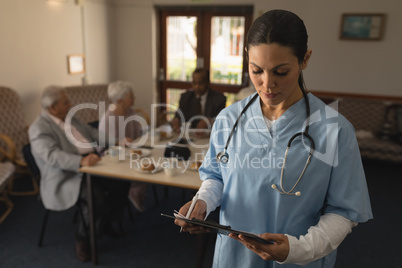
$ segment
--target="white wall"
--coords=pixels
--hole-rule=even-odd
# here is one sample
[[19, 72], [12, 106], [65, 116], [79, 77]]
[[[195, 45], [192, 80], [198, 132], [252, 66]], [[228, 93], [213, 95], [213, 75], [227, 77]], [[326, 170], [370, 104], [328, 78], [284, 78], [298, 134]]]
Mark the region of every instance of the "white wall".
[[111, 38], [114, 30], [113, 15], [105, 0], [86, 0], [84, 7], [86, 48], [87, 68], [87, 79], [89, 84], [108, 83], [112, 80], [113, 60], [113, 42], [115, 41]]
[[136, 95], [135, 106], [138, 108], [142, 108], [151, 113], [150, 104], [157, 102], [154, 98], [156, 91], [155, 68], [156, 70], [155, 35], [155, 20], [152, 4], [138, 5], [122, 4], [113, 6], [115, 21], [114, 19], [115, 26], [113, 36], [114, 63], [113, 80], [122, 80], [131, 81], [134, 85], [135, 97]]
[[[65, 86], [81, 84], [83, 75], [69, 75], [67, 71], [67, 54], [84, 53], [82, 38], [81, 15], [81, 8], [75, 4], [74, 0], [63, 2], [49, 2], [45, 0], [0, 0], [0, 34], [1, 38], [0, 53], [0, 85], [10, 87], [17, 91], [21, 97], [27, 125], [40, 113], [39, 101], [41, 93], [46, 86], [53, 84]], [[108, 31], [108, 9], [103, 1], [93, 0], [87, 2], [85, 8], [85, 15], [87, 38], [87, 72], [90, 82], [97, 83], [105, 83], [110, 81], [110, 53]]]
[[[275, 8], [289, 9], [302, 17], [306, 24], [310, 36], [309, 45], [313, 50], [313, 56], [305, 75], [306, 82], [309, 89], [316, 90], [378, 94], [402, 96], [402, 83], [400, 78], [402, 57], [402, 37], [400, 33], [402, 0], [353, 0], [340, 0], [333, 2], [314, 0], [230, 0], [231, 4], [252, 4], [255, 8], [255, 16], [260, 12]], [[66, 55], [84, 52], [81, 28], [81, 9], [71, 0], [61, 3], [52, 3], [45, 0], [0, 0], [0, 35], [2, 40], [0, 47], [0, 85], [13, 88], [20, 94], [23, 104], [27, 125], [40, 113], [39, 98], [43, 89], [50, 84], [67, 85], [76, 85], [81, 84], [82, 75], [68, 75]], [[133, 82], [136, 87], [136, 107], [148, 109], [151, 103], [156, 102], [157, 53], [158, 35], [154, 5], [169, 5], [173, 4], [188, 5], [194, 4], [223, 5], [229, 4], [227, 0], [213, 0], [207, 1], [181, 0], [85, 0], [85, 20], [87, 67], [87, 75], [89, 83], [107, 83], [114, 80], [121, 79]], [[380, 41], [342, 41], [338, 38], [341, 14], [351, 12], [384, 12], [387, 16], [384, 39]]]
[[[402, 1], [385, 0], [381, 1], [369, 0], [349, 1], [343, 0], [334, 2], [309, 0], [311, 1], [302, 1], [305, 5], [299, 9], [293, 9], [290, 1], [284, 1], [285, 5], [280, 5], [281, 8], [287, 8], [296, 12], [304, 19], [309, 33], [309, 45], [314, 51], [305, 77], [308, 88], [328, 91], [354, 92], [370, 94], [402, 96], [402, 81], [400, 77], [402, 70], [401, 66], [402, 58], [402, 37], [400, 27], [402, 23]], [[342, 13], [354, 13], [352, 12], [367, 13], [386, 13], [386, 19], [384, 40], [379, 41], [348, 41], [339, 39], [340, 22]]]

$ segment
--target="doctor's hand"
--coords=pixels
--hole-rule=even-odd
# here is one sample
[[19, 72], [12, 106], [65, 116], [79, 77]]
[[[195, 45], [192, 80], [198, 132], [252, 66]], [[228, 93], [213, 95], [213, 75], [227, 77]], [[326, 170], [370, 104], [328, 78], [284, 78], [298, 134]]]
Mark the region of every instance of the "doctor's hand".
[[[189, 218], [190, 219], [195, 218], [200, 220], [204, 220], [206, 216], [206, 212], [207, 206], [205, 201], [198, 199], [196, 202], [195, 206], [192, 213]], [[176, 219], [175, 220], [175, 224], [180, 226], [183, 227], [183, 232], [188, 232], [192, 234], [197, 234], [201, 233], [210, 232], [210, 230], [206, 228], [204, 228], [200, 226], [195, 226], [189, 223]], [[182, 206], [179, 212], [181, 214], [185, 216], [186, 216], [192, 202], [193, 201], [190, 201], [183, 206]]]
[[232, 233], [228, 236], [239, 241], [250, 250], [257, 254], [264, 260], [272, 260], [281, 262], [285, 261], [289, 253], [289, 242], [287, 237], [283, 234], [279, 234], [265, 233], [258, 236], [266, 240], [274, 241], [274, 244], [264, 244], [252, 239], [245, 236]]

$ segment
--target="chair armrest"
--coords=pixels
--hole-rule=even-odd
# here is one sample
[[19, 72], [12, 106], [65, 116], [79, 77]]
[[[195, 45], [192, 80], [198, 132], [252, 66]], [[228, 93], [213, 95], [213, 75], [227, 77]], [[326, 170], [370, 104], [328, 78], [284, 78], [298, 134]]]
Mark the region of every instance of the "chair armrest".
[[0, 146], [0, 161], [2, 161], [5, 159], [12, 161], [10, 162], [15, 162], [16, 160], [16, 146], [15, 144], [9, 136], [5, 134], [0, 134], [0, 143], [6, 145], [3, 147], [4, 146]]

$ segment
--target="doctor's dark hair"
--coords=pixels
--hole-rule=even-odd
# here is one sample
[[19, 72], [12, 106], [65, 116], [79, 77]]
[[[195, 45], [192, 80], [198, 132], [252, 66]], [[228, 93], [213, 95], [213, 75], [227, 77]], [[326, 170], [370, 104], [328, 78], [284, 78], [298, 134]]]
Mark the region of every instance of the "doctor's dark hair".
[[[289, 11], [283, 10], [272, 10], [263, 14], [254, 21], [248, 32], [246, 41], [247, 55], [251, 47], [263, 44], [270, 44], [274, 43], [291, 48], [295, 56], [296, 56], [300, 65], [303, 62], [305, 54], [307, 51], [307, 45], [308, 37], [306, 28], [303, 21], [295, 14]], [[305, 87], [302, 73], [301, 72], [298, 81], [299, 85], [304, 93], [305, 91]]]

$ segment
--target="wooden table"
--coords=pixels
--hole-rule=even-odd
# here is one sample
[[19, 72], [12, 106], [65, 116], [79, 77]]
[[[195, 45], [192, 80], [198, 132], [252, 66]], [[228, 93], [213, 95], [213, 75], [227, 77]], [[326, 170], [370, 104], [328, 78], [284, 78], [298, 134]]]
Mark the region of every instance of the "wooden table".
[[[198, 172], [187, 169], [191, 159], [201, 159], [201, 151], [207, 151], [208, 139], [194, 140], [193, 146], [189, 146], [191, 153], [191, 157], [189, 161], [178, 161], [178, 174], [172, 177], [166, 176], [163, 169], [155, 173], [147, 174], [136, 171], [137, 166], [143, 161], [152, 161], [162, 163], [167, 159], [163, 155], [167, 141], [158, 142], [151, 151], [151, 155], [141, 158], [131, 155], [120, 161], [114, 161], [108, 156], [103, 157], [101, 161], [94, 166], [88, 167], [81, 167], [78, 171], [85, 174], [86, 178], [88, 193], [89, 221], [89, 230], [92, 260], [93, 264], [97, 264], [96, 236], [93, 211], [92, 187], [91, 178], [92, 175], [100, 176], [112, 179], [118, 179], [132, 181], [139, 181], [149, 183], [183, 188], [187, 189], [198, 190], [202, 182], [199, 177]], [[146, 142], [147, 146], [151, 142]]]

